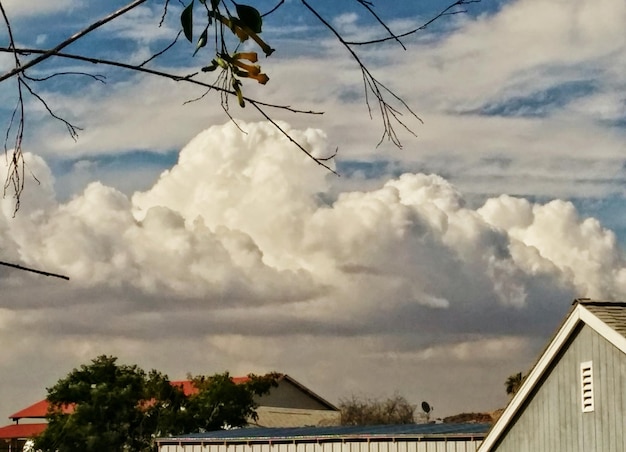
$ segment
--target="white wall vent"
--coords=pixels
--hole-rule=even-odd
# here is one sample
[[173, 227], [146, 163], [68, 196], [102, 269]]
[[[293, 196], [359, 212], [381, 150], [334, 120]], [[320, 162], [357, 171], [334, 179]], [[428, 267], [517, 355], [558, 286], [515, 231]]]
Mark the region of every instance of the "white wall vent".
[[582, 412], [594, 412], [594, 397], [593, 378], [593, 374], [592, 361], [587, 361], [580, 364], [581, 385], [582, 407]]

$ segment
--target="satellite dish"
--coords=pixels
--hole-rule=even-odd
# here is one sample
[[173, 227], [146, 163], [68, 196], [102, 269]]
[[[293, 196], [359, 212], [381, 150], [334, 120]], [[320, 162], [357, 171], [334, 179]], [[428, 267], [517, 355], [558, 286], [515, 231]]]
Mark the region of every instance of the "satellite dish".
[[431, 410], [432, 409], [430, 405], [425, 401], [424, 400], [421, 404], [422, 410], [426, 413], [428, 414]]

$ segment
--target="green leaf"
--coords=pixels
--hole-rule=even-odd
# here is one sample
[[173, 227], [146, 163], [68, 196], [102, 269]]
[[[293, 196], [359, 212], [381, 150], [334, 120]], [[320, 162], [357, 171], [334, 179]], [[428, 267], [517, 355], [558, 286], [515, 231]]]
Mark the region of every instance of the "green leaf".
[[239, 4], [235, 4], [238, 16], [242, 23], [256, 33], [261, 33], [262, 23], [262, 19], [261, 15], [258, 10], [253, 7], [246, 5]]
[[238, 102], [241, 108], [245, 108], [245, 103], [241, 89], [241, 83], [238, 79], [234, 78], [232, 78], [231, 82], [238, 99]]
[[213, 59], [210, 65], [206, 66], [201, 69], [204, 72], [212, 72], [216, 70], [218, 66], [217, 60]]
[[198, 52], [198, 50], [206, 46], [207, 42], [208, 29], [208, 25], [204, 30], [199, 39], [195, 50], [193, 54], [194, 57], [197, 52]]
[[181, 23], [185, 37], [190, 41], [188, 42], [193, 42], [193, 12], [194, 0], [192, 0], [190, 4], [182, 11], [181, 16]]

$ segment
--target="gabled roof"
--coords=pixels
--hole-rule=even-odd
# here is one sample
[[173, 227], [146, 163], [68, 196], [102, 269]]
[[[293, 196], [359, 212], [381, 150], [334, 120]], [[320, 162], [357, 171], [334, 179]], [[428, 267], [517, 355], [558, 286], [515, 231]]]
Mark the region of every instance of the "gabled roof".
[[[49, 406], [48, 401], [44, 399], [9, 416], [9, 418], [15, 421], [26, 418], [37, 419], [42, 419], [46, 418]], [[319, 396], [286, 374], [281, 374], [278, 380], [279, 383], [284, 380], [289, 382], [331, 410], [338, 410], [334, 405]], [[181, 387], [183, 391], [186, 395], [194, 394], [197, 390], [190, 380], [171, 381], [172, 385]], [[242, 377], [231, 377], [234, 383], [239, 384], [247, 382], [250, 378], [246, 376]], [[69, 406], [63, 410], [67, 413], [71, 413], [73, 407]]]
[[[337, 407], [312, 391], [308, 388], [287, 374], [280, 374], [277, 382], [285, 381], [290, 383], [301, 391], [321, 404], [330, 410], [339, 411]], [[186, 395], [194, 394], [198, 391], [189, 380], [171, 381], [172, 385], [181, 387]], [[232, 379], [237, 385], [249, 381], [249, 377], [232, 377]]]
[[289, 382], [298, 388], [298, 389], [307, 394], [312, 398], [315, 399], [330, 410], [339, 411], [337, 407], [326, 400], [309, 389], [288, 375], [286, 374], [282, 374], [278, 381], [284, 380]]
[[585, 324], [621, 351], [626, 354], [626, 302], [595, 301], [588, 299], [575, 299], [573, 307], [529, 374], [498, 420], [493, 426], [478, 451], [488, 451], [499, 440], [524, 404], [526, 400], [536, 387], [567, 345], [569, 339], [581, 324]]
[[29, 424], [27, 423], [25, 424], [13, 424], [5, 426], [0, 428], [0, 439], [24, 439], [31, 438], [39, 434], [44, 431], [47, 426], [47, 423], [33, 423]]
[[[15, 421], [25, 418], [41, 419], [46, 418], [47, 413], [49, 404], [47, 400], [44, 399], [29, 406], [9, 416], [9, 418]], [[71, 413], [73, 409], [71, 406], [67, 406], [62, 410], [66, 413]]]

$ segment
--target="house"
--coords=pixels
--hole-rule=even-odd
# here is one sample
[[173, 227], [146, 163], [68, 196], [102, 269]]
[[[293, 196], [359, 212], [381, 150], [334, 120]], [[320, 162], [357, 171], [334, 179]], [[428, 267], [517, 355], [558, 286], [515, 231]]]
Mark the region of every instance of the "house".
[[[277, 381], [277, 386], [271, 389], [269, 393], [256, 399], [259, 406], [257, 410], [258, 418], [253, 424], [259, 427], [284, 427], [322, 425], [337, 425], [340, 421], [340, 413], [339, 409], [288, 375], [282, 373]], [[44, 399], [9, 416], [14, 423], [0, 428], [0, 452], [20, 450], [26, 439], [41, 433], [46, 427], [45, 419], [48, 409], [48, 402]], [[196, 390], [190, 381], [172, 381], [173, 385], [180, 386], [187, 395], [191, 394]], [[248, 377], [233, 377], [234, 383], [244, 383]], [[67, 411], [71, 412], [72, 407], [67, 407]], [[7, 445], [14, 445], [9, 450]]]
[[466, 423], [468, 424], [415, 424], [364, 426], [342, 426], [279, 428], [246, 428], [193, 434], [168, 438], [161, 438], [156, 440], [159, 452], [471, 452], [476, 452], [489, 428], [489, 424]]
[[[259, 406], [256, 410], [258, 418], [252, 425], [259, 427], [286, 427], [328, 425], [336, 425], [340, 423], [340, 410], [332, 404], [286, 374], [281, 374], [277, 381], [278, 385], [270, 390], [268, 394], [258, 397], [257, 402]], [[196, 391], [190, 381], [173, 381], [172, 385], [181, 386], [187, 395]], [[234, 383], [244, 383], [248, 377], [233, 377]]]
[[626, 432], [624, 428], [626, 419], [626, 303], [578, 299], [518, 391], [487, 435], [479, 452], [552, 452], [556, 451], [583, 452], [626, 451]]

